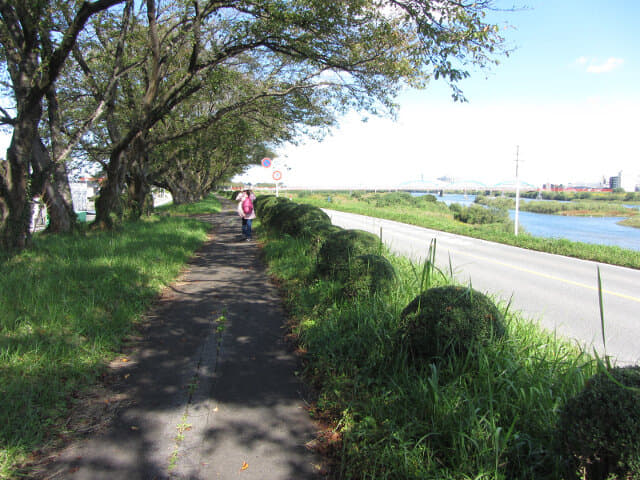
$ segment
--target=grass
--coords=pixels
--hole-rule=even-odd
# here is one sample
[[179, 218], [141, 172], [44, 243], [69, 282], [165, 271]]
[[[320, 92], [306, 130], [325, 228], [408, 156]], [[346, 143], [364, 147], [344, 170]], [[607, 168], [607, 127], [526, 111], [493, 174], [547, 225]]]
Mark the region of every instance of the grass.
[[[640, 215], [640, 211], [633, 208], [625, 207], [623, 203], [619, 202], [604, 202], [600, 200], [547, 201], [533, 201], [521, 202], [520, 209], [525, 211], [543, 214], [550, 214], [570, 216], [615, 217], [634, 217]], [[511, 209], [515, 208], [515, 200], [508, 197], [489, 197], [481, 196], [476, 199], [477, 203], [485, 205], [498, 205], [507, 207]]]
[[620, 225], [637, 228], [640, 228], [640, 215], [636, 215], [636, 216], [623, 220], [617, 223]]
[[433, 229], [549, 253], [633, 268], [640, 269], [640, 252], [615, 246], [598, 245], [561, 239], [554, 239], [535, 237], [523, 232], [516, 236], [508, 225], [500, 223], [477, 225], [466, 224], [455, 220], [453, 214], [443, 202], [423, 202], [416, 205], [401, 203], [387, 205], [377, 200], [382, 194], [340, 194], [333, 192], [329, 203], [326, 194], [300, 194], [296, 201], [312, 204], [319, 207], [392, 220]]
[[[37, 235], [31, 248], [14, 257], [0, 261], [0, 399], [0, 478], [9, 478], [16, 473], [16, 466], [25, 460], [32, 451], [44, 447], [65, 429], [62, 423], [73, 406], [73, 394], [91, 385], [118, 351], [125, 336], [130, 333], [138, 320], [163, 287], [175, 279], [192, 254], [206, 239], [209, 227], [205, 223], [175, 215], [169, 206], [161, 216], [155, 215], [138, 222], [125, 224], [118, 231], [55, 236]], [[195, 208], [199, 213], [218, 211], [218, 200], [210, 199]]]
[[[540, 329], [503, 303], [498, 306], [505, 313], [508, 332], [505, 338], [485, 347], [474, 346], [468, 355], [415, 364], [410, 360], [399, 335], [398, 324], [401, 310], [423, 289], [452, 282], [450, 274], [434, 269], [430, 261], [418, 266], [401, 257], [389, 257], [398, 274], [398, 285], [389, 294], [341, 299], [339, 284], [316, 278], [314, 257], [305, 243], [292, 237], [263, 234], [265, 258], [273, 275], [278, 278], [292, 319], [292, 328], [305, 355], [304, 378], [318, 390], [313, 412], [330, 420], [341, 443], [335, 447], [336, 467], [343, 479], [562, 479], [559, 460], [553, 448], [557, 413], [566, 400], [578, 392], [597, 367], [597, 362], [584, 351]], [[426, 259], [432, 258], [436, 246], [432, 245]]]

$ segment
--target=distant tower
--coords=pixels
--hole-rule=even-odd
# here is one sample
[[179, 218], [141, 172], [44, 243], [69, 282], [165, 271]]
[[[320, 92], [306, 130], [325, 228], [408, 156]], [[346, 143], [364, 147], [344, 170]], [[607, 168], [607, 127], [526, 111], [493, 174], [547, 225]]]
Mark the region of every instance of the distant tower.
[[619, 172], [619, 175], [617, 176], [610, 177], [609, 182], [609, 186], [612, 190], [621, 187], [621, 173], [623, 172]]

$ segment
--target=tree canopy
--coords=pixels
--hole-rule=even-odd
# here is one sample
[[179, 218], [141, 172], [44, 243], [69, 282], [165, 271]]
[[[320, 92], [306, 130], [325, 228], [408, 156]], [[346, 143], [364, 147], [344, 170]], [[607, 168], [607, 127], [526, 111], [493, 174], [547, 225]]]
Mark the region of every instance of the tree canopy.
[[498, 28], [484, 21], [492, 1], [462, 2], [455, 0], [160, 0], [103, 0], [91, 2], [0, 0], [0, 56], [3, 86], [14, 104], [0, 111], [0, 122], [12, 130], [12, 142], [0, 170], [0, 238], [4, 249], [21, 248], [27, 243], [30, 199], [47, 186], [46, 202], [51, 208], [61, 205], [57, 222], [63, 229], [65, 195], [61, 195], [65, 164], [71, 156], [100, 164], [105, 174], [97, 204], [96, 225], [109, 229], [124, 197], [131, 215], [140, 215], [152, 184], [169, 188], [176, 198], [186, 201], [200, 197], [284, 141], [292, 141], [302, 133], [322, 134], [345, 112], [355, 109], [375, 114], [393, 113], [397, 91], [408, 86], [423, 88], [432, 80], [443, 80], [451, 86], [454, 99], [465, 100], [456, 83], [470, 74], [469, 69], [491, 66], [504, 51]]

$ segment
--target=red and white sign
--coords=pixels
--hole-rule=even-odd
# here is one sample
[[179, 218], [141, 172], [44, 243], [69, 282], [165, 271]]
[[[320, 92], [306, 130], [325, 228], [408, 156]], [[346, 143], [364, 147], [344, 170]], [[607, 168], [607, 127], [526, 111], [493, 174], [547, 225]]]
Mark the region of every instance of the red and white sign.
[[282, 173], [279, 171], [277, 170], [273, 172], [272, 176], [273, 180], [278, 181], [280, 181], [282, 178]]

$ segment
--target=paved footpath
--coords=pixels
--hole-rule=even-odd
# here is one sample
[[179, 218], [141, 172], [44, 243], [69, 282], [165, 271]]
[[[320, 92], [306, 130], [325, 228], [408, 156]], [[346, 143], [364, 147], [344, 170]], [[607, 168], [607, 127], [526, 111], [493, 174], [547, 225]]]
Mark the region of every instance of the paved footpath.
[[229, 203], [222, 213], [206, 217], [213, 225], [212, 236], [191, 261], [183, 277], [168, 289], [147, 316], [140, 340], [130, 352], [111, 365], [119, 380], [111, 393], [118, 405], [112, 419], [102, 428], [69, 447], [44, 468], [41, 478], [78, 480], [197, 479], [318, 479], [321, 460], [304, 445], [314, 438], [315, 429], [305, 409], [301, 384], [294, 374], [299, 362], [284, 340], [284, 316], [276, 288], [270, 283], [258, 256], [258, 246], [240, 240], [240, 221]]

